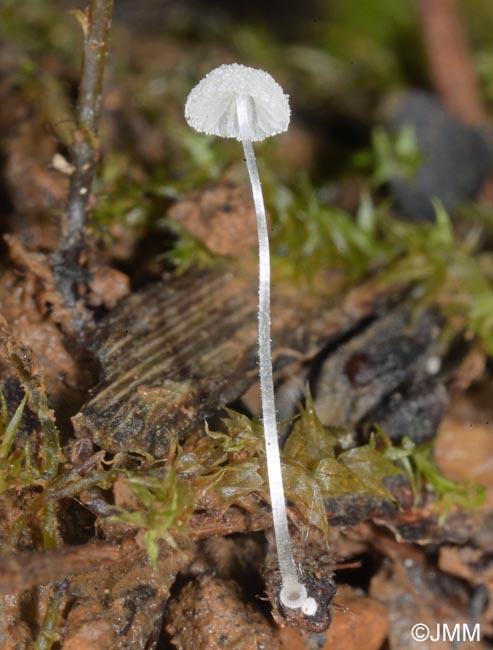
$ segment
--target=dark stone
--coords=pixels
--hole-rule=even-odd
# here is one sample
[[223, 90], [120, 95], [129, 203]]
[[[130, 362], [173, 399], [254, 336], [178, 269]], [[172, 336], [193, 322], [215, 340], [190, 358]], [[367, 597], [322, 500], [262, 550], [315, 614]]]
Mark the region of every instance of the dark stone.
[[377, 424], [381, 427], [392, 441], [398, 443], [406, 436], [417, 444], [422, 444], [434, 438], [448, 402], [447, 393], [443, 385], [429, 381], [425, 381], [406, 390], [395, 392], [389, 397], [387, 401], [366, 418], [367, 425]]
[[444, 110], [437, 98], [430, 94], [420, 91], [412, 91], [403, 95], [390, 118], [390, 128], [396, 132], [406, 125], [412, 125], [415, 129], [418, 146], [423, 156], [423, 161], [415, 176], [411, 179], [395, 178], [390, 181], [390, 190], [395, 200], [398, 210], [410, 219], [418, 221], [433, 221], [435, 213], [432, 200], [437, 197], [451, 214], [459, 204], [477, 197], [489, 173], [493, 158], [493, 142], [486, 132], [462, 124]]

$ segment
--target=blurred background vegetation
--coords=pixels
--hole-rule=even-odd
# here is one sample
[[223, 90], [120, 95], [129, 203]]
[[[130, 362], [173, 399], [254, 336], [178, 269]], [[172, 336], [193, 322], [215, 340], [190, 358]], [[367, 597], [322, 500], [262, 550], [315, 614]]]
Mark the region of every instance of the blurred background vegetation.
[[[312, 275], [327, 259], [347, 269], [352, 280], [403, 251], [396, 244], [396, 234], [386, 237], [388, 222], [382, 227], [390, 208], [384, 186], [391, 177], [411, 177], [420, 161], [420, 153], [411, 130], [392, 135], [385, 128], [388, 103], [397, 93], [414, 87], [432, 91], [416, 0], [308, 0], [287, 6], [282, 0], [241, 2], [210, 0], [117, 0], [108, 61], [101, 135], [102, 154], [95, 185], [96, 200], [92, 212], [91, 231], [105, 244], [114, 243], [122, 228], [139, 238], [148, 237], [147, 256], [157, 260], [157, 270], [171, 263], [183, 269], [197, 260], [207, 264], [207, 255], [202, 246], [165, 219], [171, 202], [211, 181], [244, 181], [245, 173], [236, 142], [206, 137], [191, 130], [184, 121], [183, 108], [188, 92], [202, 76], [217, 65], [234, 61], [268, 70], [290, 95], [293, 121], [288, 133], [258, 146], [261, 171], [272, 221], [274, 248], [284, 274], [298, 275], [300, 268]], [[4, 0], [0, 7], [0, 33], [4, 55], [16, 53], [17, 92], [25, 97], [63, 154], [70, 140], [81, 57], [81, 33], [73, 12], [85, 4], [53, 0]], [[460, 0], [459, 7], [486, 111], [493, 113], [493, 4], [487, 0]], [[490, 209], [470, 210], [488, 231], [493, 223]]]

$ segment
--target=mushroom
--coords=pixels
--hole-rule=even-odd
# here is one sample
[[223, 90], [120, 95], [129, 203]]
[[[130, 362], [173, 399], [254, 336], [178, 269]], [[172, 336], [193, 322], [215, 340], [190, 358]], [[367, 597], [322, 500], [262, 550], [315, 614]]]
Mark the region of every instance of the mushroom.
[[266, 450], [268, 476], [277, 552], [282, 584], [279, 596], [281, 604], [286, 608], [299, 609], [307, 616], [314, 616], [318, 606], [314, 598], [310, 597], [298, 573], [294, 562], [285, 501], [276, 419], [271, 352], [270, 327], [270, 258], [268, 232], [262, 190], [252, 143], [287, 130], [290, 118], [288, 97], [277, 82], [266, 72], [237, 64], [219, 66], [207, 74], [190, 93], [185, 106], [185, 116], [190, 126], [207, 134], [236, 139], [242, 143], [251, 184], [257, 220], [259, 256], [258, 354], [259, 358], [262, 413]]

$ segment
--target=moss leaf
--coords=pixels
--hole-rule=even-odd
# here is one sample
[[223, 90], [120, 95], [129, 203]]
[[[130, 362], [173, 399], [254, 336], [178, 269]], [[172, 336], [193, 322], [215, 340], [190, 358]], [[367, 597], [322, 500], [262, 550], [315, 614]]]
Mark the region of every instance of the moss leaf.
[[143, 508], [132, 512], [121, 509], [114, 518], [134, 525], [139, 528], [146, 529], [145, 541], [148, 554], [152, 562], [156, 563], [158, 551], [158, 540], [163, 539], [174, 547], [174, 541], [170, 530], [182, 531], [185, 529], [194, 507], [193, 497], [186, 483], [178, 477], [175, 469], [171, 468], [164, 477], [137, 475], [132, 475], [127, 477], [129, 487], [142, 504]]
[[296, 422], [284, 448], [285, 457], [296, 461], [311, 471], [321, 458], [334, 457], [336, 447], [345, 447], [348, 442], [348, 433], [345, 429], [334, 427], [323, 426], [316, 413], [310, 392], [307, 393], [305, 408], [300, 407], [300, 417]]
[[196, 502], [196, 507], [200, 509], [211, 508], [225, 510], [231, 505], [241, 503], [243, 498], [256, 491], [263, 491], [264, 481], [259, 472], [259, 463], [254, 459], [245, 459], [247, 460], [234, 461], [217, 468], [212, 472], [202, 476], [195, 477], [192, 481]]

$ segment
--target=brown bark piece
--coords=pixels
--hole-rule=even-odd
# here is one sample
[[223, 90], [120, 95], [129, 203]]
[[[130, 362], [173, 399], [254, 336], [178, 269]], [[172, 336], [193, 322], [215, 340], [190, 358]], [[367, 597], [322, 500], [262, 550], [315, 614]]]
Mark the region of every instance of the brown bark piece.
[[[81, 397], [93, 381], [91, 364], [87, 355], [77, 356], [71, 343], [74, 333], [72, 317], [74, 312], [63, 305], [61, 295], [57, 290], [49, 256], [39, 252], [29, 250], [17, 236], [4, 235], [9, 248], [9, 253], [16, 270], [6, 270], [0, 277], [0, 312], [4, 317], [17, 338], [32, 349], [40, 363], [49, 397], [59, 416], [63, 419], [67, 413], [73, 413], [80, 405]], [[127, 275], [102, 264], [97, 266], [94, 258], [88, 263], [93, 275], [87, 300], [91, 305], [111, 309], [129, 292], [129, 281]], [[88, 327], [92, 319], [92, 313], [80, 303], [77, 307], [78, 313]]]
[[34, 586], [59, 580], [83, 570], [87, 571], [100, 569], [106, 562], [114, 562], [121, 559], [121, 547], [109, 544], [90, 544], [38, 552], [22, 552], [13, 556], [0, 558], [0, 594], [11, 594], [24, 591]]
[[454, 372], [453, 378], [450, 386], [451, 390], [461, 391], [465, 391], [481, 379], [484, 375], [486, 369], [487, 359], [487, 355], [479, 343], [475, 343], [466, 355]]
[[[25, 345], [32, 349], [40, 364], [48, 395], [59, 416], [63, 419], [71, 411], [78, 407], [81, 397], [80, 389], [90, 385], [90, 373], [88, 368], [81, 368], [67, 348], [66, 341], [62, 330], [69, 321], [69, 314], [60, 306], [60, 297], [54, 289], [54, 278], [46, 255], [28, 251], [16, 237], [6, 236], [12, 259], [19, 272], [5, 271], [1, 277], [0, 286], [0, 311], [19, 340]], [[4, 379], [10, 374], [7, 369]]]
[[67, 178], [52, 168], [52, 159], [57, 150], [57, 144], [49, 137], [45, 127], [39, 118], [33, 121], [26, 120], [20, 123], [4, 143], [3, 154], [6, 160], [5, 171], [5, 180], [10, 199], [16, 212], [11, 220], [11, 230], [21, 236], [30, 243], [44, 249], [56, 249], [59, 231], [58, 220], [52, 217], [54, 211], [62, 208], [68, 187]]
[[[6, 178], [10, 192], [16, 208], [23, 218], [38, 218], [49, 211], [61, 208], [65, 199], [68, 186], [67, 178], [55, 171], [52, 167], [52, 159], [57, 150], [56, 144], [49, 137], [45, 126], [35, 121], [25, 121], [17, 127], [13, 135], [6, 141], [5, 146], [7, 159]], [[54, 240], [45, 238], [37, 242], [41, 245], [54, 244]], [[50, 224], [53, 229], [57, 221], [53, 219]], [[42, 228], [35, 231], [42, 236]]]
[[103, 306], [109, 310], [113, 309], [122, 299], [130, 293], [130, 282], [127, 275], [115, 269], [104, 266], [95, 270], [89, 283], [89, 288], [91, 292], [87, 298], [92, 307], [98, 307]]
[[203, 242], [212, 253], [225, 256], [240, 256], [257, 243], [256, 217], [250, 190], [247, 186], [220, 186], [195, 192], [188, 198], [175, 204], [169, 211], [168, 215], [171, 220], [175, 221], [196, 238]]
[[4, 650], [23, 650], [30, 647], [32, 636], [30, 626], [25, 620], [23, 612], [25, 601], [20, 595], [7, 597], [3, 596], [0, 597], [0, 647]]
[[69, 631], [63, 646], [64, 650], [105, 650], [116, 647], [117, 639], [116, 633], [102, 611], [94, 602], [80, 607], [76, 605], [69, 614], [66, 625]]
[[[397, 307], [389, 313], [377, 320], [361, 333], [357, 334], [347, 343], [338, 347], [323, 363], [317, 380], [315, 404], [317, 414], [323, 424], [336, 426], [353, 427], [381, 403], [383, 399], [405, 383], [409, 383], [426, 360], [427, 350], [438, 333], [439, 318], [429, 313], [415, 320], [410, 310], [404, 307]], [[441, 400], [437, 394], [437, 402]]]
[[440, 548], [439, 561], [439, 565], [441, 570], [452, 575], [462, 578], [473, 584], [477, 585], [488, 584], [491, 591], [493, 588], [493, 563], [490, 557], [483, 553], [481, 549], [475, 548], [469, 546], [461, 547], [444, 545]]
[[435, 450], [435, 456], [439, 467], [445, 475], [456, 480], [473, 480], [489, 487], [493, 487], [493, 426], [479, 423], [466, 422], [447, 416], [442, 422], [440, 427]]
[[[30, 290], [27, 286], [22, 287], [13, 276], [4, 277], [5, 283], [4, 287], [12, 289], [11, 300], [4, 301], [0, 300], [0, 306], [5, 306], [12, 329], [20, 340], [34, 351], [41, 364], [47, 391], [54, 407], [58, 409], [58, 415], [62, 418], [80, 403], [80, 395], [77, 389], [79, 382], [77, 369], [64, 344], [62, 335], [53, 323], [43, 319], [24, 290]], [[27, 308], [12, 320], [13, 312], [10, 308], [11, 304], [15, 310], [15, 302], [20, 298], [22, 302], [17, 302], [17, 306], [23, 306]], [[5, 380], [11, 373], [7, 370], [1, 379]]]

